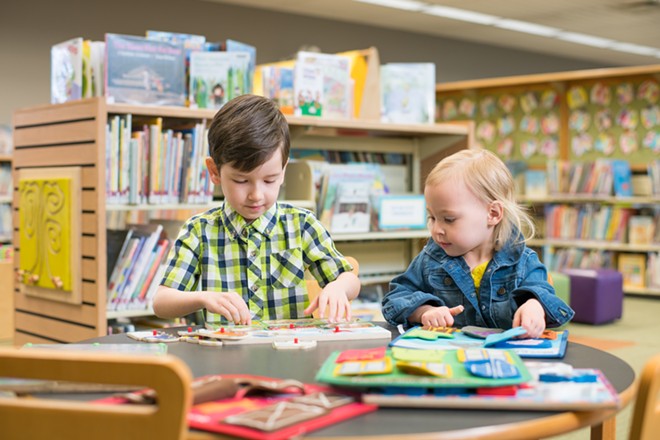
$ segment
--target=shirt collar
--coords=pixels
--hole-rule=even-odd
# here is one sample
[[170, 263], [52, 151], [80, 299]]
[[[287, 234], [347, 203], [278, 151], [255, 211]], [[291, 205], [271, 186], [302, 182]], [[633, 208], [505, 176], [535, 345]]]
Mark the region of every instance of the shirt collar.
[[221, 212], [222, 221], [229, 235], [234, 239], [242, 235], [247, 233], [248, 228], [254, 229], [264, 236], [269, 237], [273, 231], [277, 219], [278, 207], [277, 203], [273, 204], [266, 212], [249, 224], [246, 221], [230, 204], [225, 202], [222, 207]]

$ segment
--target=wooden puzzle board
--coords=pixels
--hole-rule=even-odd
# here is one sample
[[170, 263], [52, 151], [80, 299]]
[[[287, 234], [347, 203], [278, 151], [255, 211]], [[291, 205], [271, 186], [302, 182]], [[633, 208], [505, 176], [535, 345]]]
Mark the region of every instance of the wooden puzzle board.
[[391, 338], [391, 332], [368, 321], [353, 320], [341, 323], [331, 323], [326, 320], [310, 318], [306, 319], [276, 320], [255, 322], [250, 326], [242, 326], [214, 324], [207, 324], [207, 328], [198, 330], [196, 334], [206, 337], [220, 339], [227, 345], [250, 344], [270, 344], [275, 341], [288, 341], [296, 339], [303, 341], [326, 341], [379, 339], [389, 342]]

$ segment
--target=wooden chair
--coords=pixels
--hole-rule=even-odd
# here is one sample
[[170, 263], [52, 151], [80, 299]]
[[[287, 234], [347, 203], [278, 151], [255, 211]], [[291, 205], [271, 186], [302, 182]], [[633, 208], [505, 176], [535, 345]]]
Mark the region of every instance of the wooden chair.
[[192, 376], [188, 366], [179, 359], [168, 355], [139, 355], [104, 353], [93, 353], [40, 349], [8, 349], [0, 349], [0, 377], [46, 380], [115, 385], [124, 385], [153, 388], [157, 394], [157, 405], [105, 405], [80, 401], [49, 399], [34, 397], [0, 397], [0, 435], [4, 440], [15, 439], [97, 439], [182, 439], [187, 432], [186, 416], [192, 401], [191, 381]]
[[[318, 282], [314, 279], [307, 279], [306, 284], [307, 290], [310, 303], [316, 299], [319, 295], [322, 290]], [[358, 261], [354, 258], [349, 256], [345, 256], [346, 260], [350, 263], [353, 268], [352, 272], [357, 276], [359, 272], [359, 265]], [[318, 308], [312, 316], [318, 319]]]
[[639, 380], [637, 395], [633, 412], [629, 440], [650, 440], [657, 439], [660, 433], [660, 353], [651, 358], [645, 365]]

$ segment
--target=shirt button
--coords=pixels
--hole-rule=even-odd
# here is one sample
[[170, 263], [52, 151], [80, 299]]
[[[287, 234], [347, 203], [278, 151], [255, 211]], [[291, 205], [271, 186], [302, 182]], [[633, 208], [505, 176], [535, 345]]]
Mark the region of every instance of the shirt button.
[[252, 285], [251, 289], [254, 293], [255, 292], [258, 290], [258, 287], [255, 283], [254, 285]]
[[245, 228], [244, 230], [243, 228], [242, 235], [245, 237], [247, 237], [249, 232], [247, 228]]
[[447, 286], [451, 285], [452, 283], [452, 279], [450, 277], [446, 277], [444, 280], [444, 284]]
[[497, 294], [500, 295], [504, 295], [506, 293], [506, 289], [503, 287], [502, 287], [498, 289]]
[[254, 258], [257, 256], [257, 251], [252, 251], [250, 254], [251, 257]]
[[486, 310], [486, 306], [484, 304], [483, 306], [482, 304], [481, 309], [485, 311]]

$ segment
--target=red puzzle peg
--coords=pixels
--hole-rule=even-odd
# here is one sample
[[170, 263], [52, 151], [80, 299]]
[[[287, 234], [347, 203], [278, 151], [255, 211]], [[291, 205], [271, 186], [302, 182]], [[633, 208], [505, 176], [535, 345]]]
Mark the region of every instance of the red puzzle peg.
[[189, 326], [187, 329], [187, 332], [190, 333], [192, 332], [192, 327]]
[[225, 328], [223, 327], [220, 328], [220, 333], [225, 333]]
[[336, 333], [340, 332], [339, 326], [335, 326], [334, 332]]
[[153, 330], [152, 332], [153, 336], [157, 336], [158, 333], [157, 330]]
[[294, 329], [295, 327], [293, 323], [290, 323], [289, 325], [289, 329]]
[[298, 338], [294, 338], [294, 344], [298, 344]]

